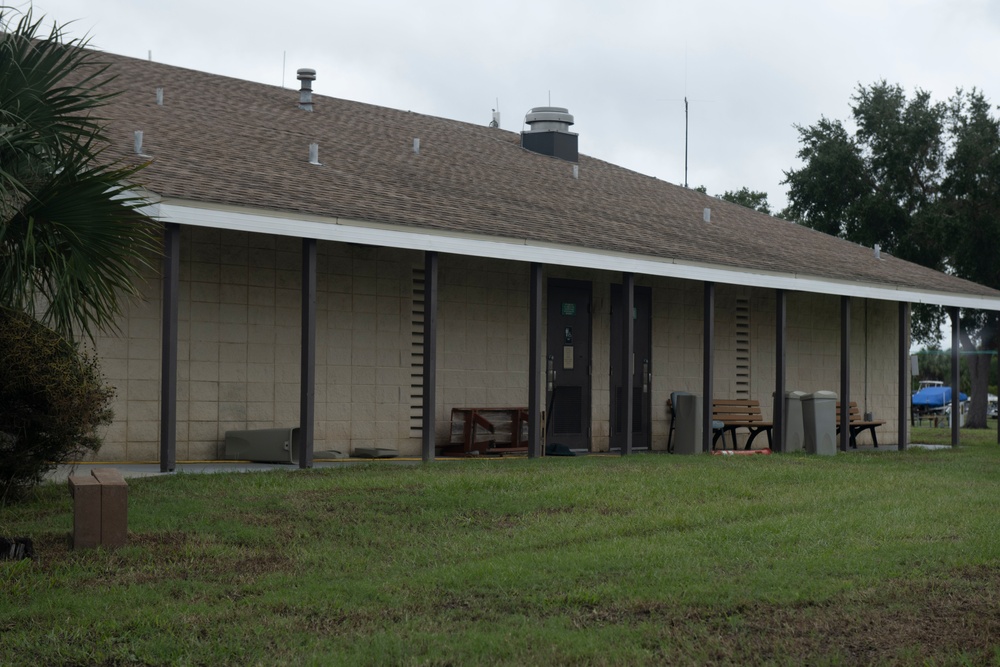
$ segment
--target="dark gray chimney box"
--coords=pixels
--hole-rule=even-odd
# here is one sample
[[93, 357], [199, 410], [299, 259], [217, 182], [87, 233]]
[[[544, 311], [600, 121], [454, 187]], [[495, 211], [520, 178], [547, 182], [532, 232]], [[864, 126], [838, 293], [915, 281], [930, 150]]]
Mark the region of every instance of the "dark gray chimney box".
[[567, 130], [574, 122], [574, 117], [568, 113], [568, 109], [559, 107], [535, 107], [526, 116], [525, 121], [531, 129], [521, 132], [521, 147], [541, 154], [555, 157], [572, 162], [577, 162], [579, 158], [578, 145], [578, 135]]

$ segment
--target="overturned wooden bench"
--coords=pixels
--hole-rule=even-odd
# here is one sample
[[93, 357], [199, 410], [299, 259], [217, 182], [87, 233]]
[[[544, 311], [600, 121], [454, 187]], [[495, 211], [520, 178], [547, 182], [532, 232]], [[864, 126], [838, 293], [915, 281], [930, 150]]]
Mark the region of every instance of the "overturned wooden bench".
[[[876, 428], [885, 424], [885, 421], [879, 420], [874, 420], [868, 421], [863, 419], [857, 404], [855, 401], [849, 402], [849, 417], [850, 447], [857, 448], [857, 435], [866, 430], [870, 430], [874, 448], [878, 447], [876, 432]], [[836, 429], [838, 434], [840, 433], [841, 419], [841, 403], [837, 401], [836, 408]]]
[[736, 433], [737, 429], [747, 429], [749, 435], [744, 449], [751, 450], [754, 439], [761, 433], [766, 433], [768, 441], [768, 447], [771, 447], [773, 423], [765, 421], [760, 409], [759, 401], [755, 399], [713, 399], [713, 410], [712, 419], [723, 423], [722, 428], [715, 431], [712, 446], [713, 450], [719, 437], [723, 437], [723, 448], [725, 448], [725, 432], [730, 432], [733, 442], [733, 449], [737, 449]]
[[451, 412], [451, 430], [449, 442], [442, 450], [442, 454], [464, 456], [486, 454], [504, 454], [527, 453], [528, 449], [527, 437], [528, 407], [502, 408], [474, 408], [453, 408]]

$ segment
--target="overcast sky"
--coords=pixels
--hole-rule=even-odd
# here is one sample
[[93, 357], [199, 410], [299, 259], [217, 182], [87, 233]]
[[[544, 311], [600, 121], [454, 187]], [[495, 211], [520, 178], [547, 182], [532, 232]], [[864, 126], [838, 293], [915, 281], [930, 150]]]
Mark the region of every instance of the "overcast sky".
[[495, 1], [457, 0], [256, 1], [244, 0], [38, 0], [34, 12], [70, 25], [70, 36], [91, 35], [92, 45], [106, 51], [246, 79], [297, 89], [296, 69], [307, 66], [317, 70], [316, 93], [486, 125], [498, 103], [504, 130], [520, 131], [528, 109], [549, 104], [566, 107], [575, 117], [581, 152], [673, 183], [684, 184], [685, 95], [689, 101], [689, 185], [705, 185], [711, 195], [745, 187], [766, 191], [775, 210], [785, 206], [784, 170], [797, 166], [798, 134], [794, 126], [813, 124], [822, 116], [848, 120], [850, 99], [857, 86], [883, 79], [945, 99], [958, 88], [980, 88], [993, 102], [1000, 102], [1000, 2], [993, 0], [757, 0], [658, 0]]

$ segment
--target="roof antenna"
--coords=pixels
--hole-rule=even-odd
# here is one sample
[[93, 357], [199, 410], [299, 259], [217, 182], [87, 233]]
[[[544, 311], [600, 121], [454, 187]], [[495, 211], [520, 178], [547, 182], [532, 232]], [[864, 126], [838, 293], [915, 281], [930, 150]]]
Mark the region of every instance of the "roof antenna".
[[[687, 47], [685, 46], [684, 96], [685, 128], [684, 168], [684, 188], [689, 187], [688, 180], [688, 154], [689, 132], [689, 101], [687, 95]], [[694, 100], [699, 102], [706, 101], [711, 102], [715, 100]]]
[[285, 87], [285, 83], [286, 61], [287, 51], [283, 51], [282, 74], [281, 85], [284, 90]]
[[685, 94], [684, 98], [685, 118], [685, 142], [684, 165], [684, 187], [688, 189], [688, 120], [689, 116], [688, 109], [688, 101], [686, 93], [687, 85], [687, 43], [685, 42], [684, 76], [684, 86]]
[[496, 102], [496, 107], [492, 111], [492, 119], [490, 123], [489, 122], [489, 127], [494, 128], [500, 128], [500, 113], [499, 100], [497, 97]]

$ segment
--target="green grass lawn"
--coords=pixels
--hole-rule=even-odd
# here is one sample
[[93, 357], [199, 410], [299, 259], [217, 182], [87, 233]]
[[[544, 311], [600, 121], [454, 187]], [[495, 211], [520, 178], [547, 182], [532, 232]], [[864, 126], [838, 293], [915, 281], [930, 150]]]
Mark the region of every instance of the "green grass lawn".
[[[130, 480], [130, 545], [117, 551], [67, 551], [65, 536], [72, 522], [67, 487], [47, 484], [31, 501], [0, 510], [0, 535], [32, 537], [37, 560], [0, 563], [0, 663], [16, 665], [83, 664], [491, 664], [530, 665], [563, 664], [995, 664], [1000, 662], [1000, 452], [995, 431], [965, 432], [961, 449], [858, 452], [820, 458], [797, 454], [747, 457], [636, 455], [626, 458], [598, 457], [462, 461], [409, 466], [380, 463], [311, 471], [169, 476]], [[912, 440], [925, 442], [947, 429], [919, 429]]]

